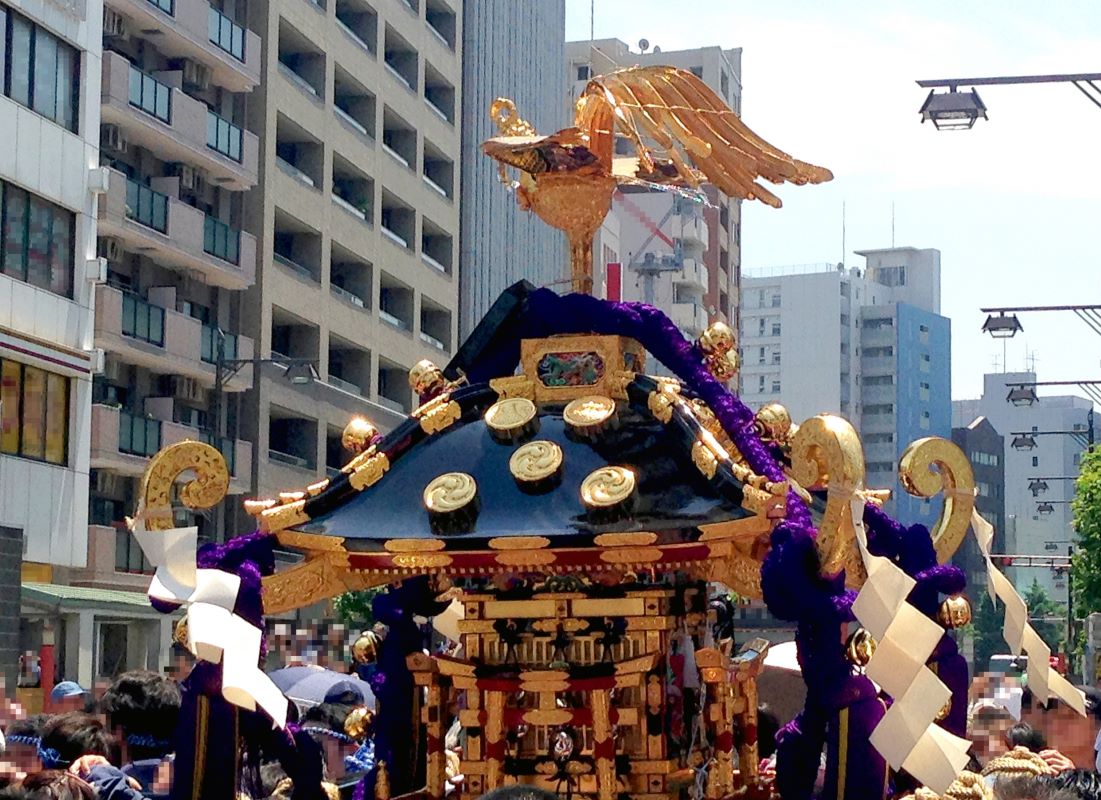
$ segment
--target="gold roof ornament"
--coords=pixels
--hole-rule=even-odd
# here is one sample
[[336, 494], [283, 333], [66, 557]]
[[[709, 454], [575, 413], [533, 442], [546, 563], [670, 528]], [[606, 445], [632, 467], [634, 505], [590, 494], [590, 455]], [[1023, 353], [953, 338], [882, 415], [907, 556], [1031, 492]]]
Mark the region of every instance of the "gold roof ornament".
[[[667, 66], [625, 68], [591, 80], [577, 102], [573, 126], [547, 136], [539, 136], [532, 125], [521, 118], [512, 100], [497, 97], [489, 111], [501, 134], [482, 143], [484, 153], [499, 162], [503, 181], [516, 191], [518, 204], [550, 225], [564, 231], [570, 243], [572, 286], [580, 292], [592, 290], [592, 239], [610, 209], [615, 190], [621, 183], [696, 192], [705, 180], [730, 197], [761, 201], [778, 209], [781, 200], [758, 183], [761, 178], [773, 183], [819, 183], [833, 179], [829, 170], [793, 158], [754, 134], [714, 91], [691, 72]], [[624, 136], [634, 147], [634, 156], [615, 156], [615, 136]], [[506, 166], [520, 171], [519, 181], [508, 180]]]

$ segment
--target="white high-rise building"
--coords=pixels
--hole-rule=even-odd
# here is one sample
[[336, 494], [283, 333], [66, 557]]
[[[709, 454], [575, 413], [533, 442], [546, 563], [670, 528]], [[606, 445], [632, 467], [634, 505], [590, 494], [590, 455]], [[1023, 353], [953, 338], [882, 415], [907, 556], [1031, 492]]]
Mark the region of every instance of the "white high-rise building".
[[741, 396], [754, 409], [771, 402], [783, 402], [797, 423], [818, 413], [836, 413], [851, 421], [863, 437], [868, 486], [893, 489], [895, 495], [888, 507], [906, 522], [920, 521], [932, 514], [933, 505], [904, 494], [896, 478], [897, 462], [901, 453], [912, 440], [931, 435], [950, 437], [950, 321], [939, 315], [940, 255], [936, 249], [899, 248], [858, 251], [868, 261], [864, 270], [823, 263], [748, 272], [743, 280], [741, 342], [742, 357]]
[[[1032, 405], [1017, 406], [1006, 399], [1010, 389], [1016, 385], [1036, 382], [1034, 372], [986, 373], [982, 398], [953, 401], [954, 426], [980, 415], [987, 417], [1004, 438], [1005, 511], [1006, 519], [1005, 552], [1010, 555], [1065, 556], [1073, 542], [1073, 517], [1069, 501], [1074, 497], [1074, 482], [1068, 479], [1078, 475], [1081, 456], [1090, 437], [1094, 406], [1090, 400], [1070, 395], [1042, 396]], [[1066, 573], [1046, 567], [1024, 567], [1007, 566], [1006, 573], [1022, 593], [1036, 580], [1054, 601], [1066, 604], [1069, 588]], [[1046, 489], [1033, 492], [1030, 487], [1034, 479], [1045, 479]]]
[[96, 196], [107, 187], [99, 164], [102, 1], [66, 2], [7, 0], [0, 7], [0, 54], [7, 79], [0, 97], [0, 228], [3, 240], [0, 262], [0, 571], [0, 662], [11, 682], [17, 641], [23, 650], [37, 650], [43, 642], [43, 625], [25, 619], [21, 638], [19, 594], [21, 560], [27, 585], [51, 586], [54, 567], [83, 567], [87, 559], [90, 411], [93, 373], [102, 363], [93, 346], [93, 300], [96, 282], [104, 280], [106, 266], [96, 258]]

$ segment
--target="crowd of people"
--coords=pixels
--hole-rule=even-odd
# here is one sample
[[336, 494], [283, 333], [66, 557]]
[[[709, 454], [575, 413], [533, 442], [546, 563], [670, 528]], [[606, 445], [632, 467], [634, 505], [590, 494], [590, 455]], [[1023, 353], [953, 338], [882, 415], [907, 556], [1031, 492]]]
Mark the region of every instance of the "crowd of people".
[[[176, 677], [141, 670], [123, 673], [94, 696], [72, 681], [63, 681], [52, 688], [48, 714], [26, 715], [9, 702], [0, 710], [3, 754], [0, 763], [0, 800], [158, 800], [170, 798], [174, 766], [174, 743], [181, 714], [182, 691]], [[973, 743], [971, 764], [943, 797], [953, 800], [1101, 800], [1101, 692], [1086, 688], [1087, 717], [1056, 701], [1041, 706], [1018, 678], [981, 676], [973, 682], [968, 732]], [[355, 780], [374, 766], [368, 715], [364, 715], [361, 696], [335, 690], [320, 702], [297, 713], [296, 728], [311, 739], [322, 763], [318, 795], [332, 799], [350, 796]], [[241, 792], [236, 800], [279, 800], [293, 796], [294, 784], [275, 754], [259, 753], [241, 769]], [[774, 741], [781, 722], [765, 705], [759, 717], [760, 771], [767, 780], [775, 771]], [[510, 786], [496, 792], [491, 800], [541, 800], [555, 796], [532, 787]], [[895, 797], [934, 800], [939, 797], [925, 789], [907, 789], [900, 780]], [[457, 764], [449, 764], [449, 775], [459, 772]], [[461, 746], [457, 739], [448, 745], [457, 752]], [[340, 657], [334, 651], [332, 667]]]

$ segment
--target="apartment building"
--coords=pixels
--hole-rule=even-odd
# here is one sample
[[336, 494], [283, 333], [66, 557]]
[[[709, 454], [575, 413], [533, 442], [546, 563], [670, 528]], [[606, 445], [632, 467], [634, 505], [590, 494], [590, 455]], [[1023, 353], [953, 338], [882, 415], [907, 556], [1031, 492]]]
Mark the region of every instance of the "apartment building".
[[54, 570], [85, 566], [87, 552], [88, 445], [92, 374], [99, 364], [94, 350], [92, 312], [95, 283], [103, 278], [103, 265], [95, 258], [96, 194], [103, 189], [103, 175], [98, 169], [101, 4], [93, 1], [77, 4], [4, 0], [0, 4], [0, 54], [6, 79], [0, 89], [0, 266], [0, 673], [13, 688], [19, 652], [50, 650], [63, 636], [43, 604], [28, 603], [32, 596], [50, 595], [55, 586]]
[[952, 404], [954, 425], [959, 426], [979, 415], [985, 416], [1003, 437], [1002, 460], [1004, 475], [1004, 509], [1005, 531], [999, 552], [1040, 557], [1032, 566], [1024, 558], [1005, 567], [1005, 572], [1023, 595], [1035, 579], [1057, 603], [1066, 604], [1070, 588], [1067, 570], [1041, 560], [1047, 556], [1069, 556], [1074, 543], [1072, 501], [1083, 452], [1096, 437], [1093, 403], [1088, 399], [1072, 395], [1041, 395], [1033, 402], [1010, 403], [1008, 396], [1013, 387], [1036, 382], [1037, 376], [1033, 371], [991, 373], [985, 375], [981, 398], [956, 400]]
[[489, 116], [489, 106], [496, 97], [510, 97], [516, 104], [518, 113], [544, 134], [563, 129], [572, 119], [562, 101], [568, 88], [561, 67], [564, 57], [565, 0], [544, 0], [524, 3], [511, 0], [465, 0], [463, 9], [462, 180], [460, 254], [460, 333], [463, 338], [472, 331], [504, 289], [523, 278], [538, 286], [552, 284], [568, 276], [566, 237], [531, 213], [521, 212], [516, 206], [516, 198], [500, 182], [497, 163], [481, 153], [482, 141], [499, 133]]
[[858, 251], [867, 261], [863, 270], [825, 263], [754, 271], [744, 278], [740, 343], [742, 350], [741, 394], [754, 409], [773, 401], [785, 404], [797, 422], [822, 412], [841, 414], [856, 426], [864, 443], [867, 485], [894, 490], [887, 508], [905, 522], [926, 521], [935, 513], [934, 504], [906, 494], [897, 480], [897, 460], [910, 441], [933, 434], [947, 438], [951, 436], [950, 375], [950, 321], [940, 315], [940, 254], [936, 249], [898, 248]]
[[[689, 336], [697, 336], [710, 321], [721, 320], [738, 329], [741, 264], [741, 200], [725, 198], [712, 187], [706, 187], [708, 203], [694, 203], [667, 192], [624, 189], [616, 195], [610, 216], [596, 237], [594, 253], [594, 291], [609, 298], [653, 303], [664, 310]], [[618, 39], [567, 42], [566, 67], [571, 109], [592, 76], [635, 65], [668, 65], [691, 71], [721, 97], [738, 115], [742, 112], [741, 49], [716, 46], [674, 51], [656, 47], [637, 52]]]
[[248, 197], [246, 228], [256, 233], [258, 273], [242, 313], [259, 355], [255, 389], [248, 395], [241, 418], [245, 438], [256, 442], [253, 483], [259, 495], [306, 485], [346, 462], [340, 443], [342, 429], [354, 414], [366, 415], [385, 432], [413, 408], [407, 370], [422, 358], [445, 364], [456, 346], [458, 297], [459, 169], [463, 8], [457, 0], [262, 0], [249, 4], [250, 26], [262, 37], [261, 86], [249, 100], [248, 127], [261, 133], [260, 188]]

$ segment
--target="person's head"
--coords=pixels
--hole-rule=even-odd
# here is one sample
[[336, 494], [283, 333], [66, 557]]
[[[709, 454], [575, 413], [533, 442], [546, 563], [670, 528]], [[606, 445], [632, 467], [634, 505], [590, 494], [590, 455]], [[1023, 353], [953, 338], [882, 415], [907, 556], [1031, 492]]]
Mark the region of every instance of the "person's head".
[[358, 748], [358, 743], [345, 733], [344, 725], [352, 706], [330, 703], [323, 703], [307, 710], [302, 716], [301, 726], [321, 747], [324, 755], [325, 773], [329, 780], [338, 780], [345, 775], [345, 757], [353, 755]]
[[62, 681], [54, 686], [50, 693], [50, 708], [53, 713], [64, 713], [70, 711], [84, 711], [87, 698], [87, 691], [74, 681]]
[[1095, 763], [1094, 743], [1101, 723], [1101, 692], [1090, 687], [1078, 687], [1085, 693], [1086, 717], [1082, 716], [1065, 704], [1053, 698], [1045, 706], [1040, 704], [1027, 687], [1022, 694], [1022, 720], [1042, 732], [1049, 746], [1062, 752], [1079, 768], [1091, 768]]
[[993, 785], [993, 792], [995, 800], [1075, 800], [1074, 794], [1062, 789], [1054, 787], [1048, 784], [1050, 776], [1040, 776], [1036, 777], [1026, 777], [998, 778]]
[[5, 733], [6, 743], [5, 756], [11, 762], [23, 773], [28, 773], [39, 769], [38, 747], [46, 724], [52, 717], [47, 714], [38, 714], [27, 718], [13, 720], [7, 727]]
[[101, 698], [100, 707], [106, 716], [109, 727], [119, 740], [125, 762], [162, 757], [172, 751], [172, 739], [178, 719], [181, 702], [180, 688], [175, 681], [148, 670], [136, 670], [124, 673], [114, 680]]
[[1101, 774], [1090, 769], [1076, 769], [1062, 772], [1052, 776], [1045, 777], [1044, 782], [1050, 786], [1070, 792], [1078, 800], [1101, 800]]
[[1009, 749], [1021, 746], [1035, 753], [1048, 748], [1042, 733], [1027, 723], [1021, 722], [1012, 726], [1005, 734], [1005, 741]]
[[44, 770], [39, 772], [28, 775], [21, 783], [22, 788], [26, 793], [27, 800], [97, 800], [97, 793], [90, 785], [71, 773], [61, 770]]
[[112, 755], [113, 743], [102, 722], [95, 716], [82, 712], [70, 712], [52, 717], [44, 726], [39, 749], [39, 756], [44, 770], [65, 769], [82, 755], [99, 755], [109, 759]]
[[979, 762], [984, 765], [991, 759], [1002, 755], [1008, 750], [1005, 735], [1014, 724], [1013, 717], [1005, 707], [988, 700], [983, 700], [976, 704], [971, 715], [971, 737], [974, 753]]

